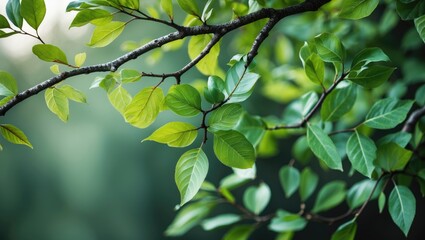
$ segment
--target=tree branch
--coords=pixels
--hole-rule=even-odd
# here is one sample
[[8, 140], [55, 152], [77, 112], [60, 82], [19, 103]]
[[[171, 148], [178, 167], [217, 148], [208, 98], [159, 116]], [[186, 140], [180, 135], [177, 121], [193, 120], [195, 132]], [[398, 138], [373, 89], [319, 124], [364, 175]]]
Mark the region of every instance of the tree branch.
[[403, 133], [404, 132], [412, 133], [414, 131], [416, 123], [423, 117], [425, 116], [425, 106], [424, 106], [421, 108], [416, 110], [410, 114], [402, 129]]

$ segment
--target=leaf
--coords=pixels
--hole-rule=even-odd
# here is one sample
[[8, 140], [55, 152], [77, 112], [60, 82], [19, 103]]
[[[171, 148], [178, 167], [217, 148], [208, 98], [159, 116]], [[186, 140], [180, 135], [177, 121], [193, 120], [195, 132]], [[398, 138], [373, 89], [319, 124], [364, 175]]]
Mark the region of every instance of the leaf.
[[412, 134], [407, 132], [400, 131], [392, 134], [389, 134], [385, 136], [378, 140], [377, 144], [380, 145], [382, 145], [388, 143], [393, 142], [404, 148], [405, 147], [407, 146], [412, 138]]
[[338, 15], [342, 18], [351, 19], [355, 20], [367, 17], [368, 16], [375, 10], [379, 3], [379, 0], [344, 0], [342, 6], [342, 10], [340, 14]]
[[266, 131], [265, 129], [265, 125], [261, 118], [259, 117], [254, 117], [248, 114], [249, 113], [244, 113], [240, 119], [235, 129], [236, 130], [244, 135], [251, 144], [255, 147], [257, 147], [260, 143]]
[[223, 238], [223, 240], [248, 240], [249, 237], [255, 229], [254, 226], [250, 225], [237, 225], [229, 230], [225, 235]]
[[416, 213], [416, 201], [414, 196], [412, 192], [407, 187], [403, 186], [399, 186], [395, 185], [393, 190], [391, 192], [388, 201], [388, 209], [392, 219], [397, 226], [402, 230], [406, 237], [407, 237], [409, 231], [414, 218]]
[[242, 134], [238, 132], [233, 130], [227, 131], [218, 131], [214, 133], [214, 152], [218, 159], [225, 165], [231, 167], [244, 169], [252, 167], [255, 162], [255, 151], [252, 145]]
[[161, 127], [154, 132], [148, 137], [141, 142], [149, 140], [157, 142], [166, 144], [171, 147], [184, 147], [188, 146], [193, 143], [197, 136], [197, 128], [191, 124], [182, 122], [170, 122]]
[[209, 163], [207, 157], [200, 147], [196, 149], [193, 149], [186, 152], [181, 156], [177, 163], [175, 173], [175, 181], [179, 190], [181, 197], [181, 201], [180, 206], [182, 206], [186, 203], [190, 201], [198, 192], [202, 184], [205, 179], [208, 172]]
[[165, 99], [165, 104], [174, 112], [179, 115], [184, 116], [194, 116], [201, 112], [201, 98], [199, 92], [195, 88], [190, 85], [186, 84], [181, 84], [179, 85], [173, 85], [170, 89]]
[[259, 187], [253, 186], [249, 187], [244, 193], [243, 197], [243, 201], [246, 208], [255, 214], [258, 215], [266, 208], [270, 200], [271, 196], [271, 191], [268, 185], [264, 183], [260, 183]]
[[331, 240], [354, 240], [355, 238], [356, 233], [357, 229], [357, 224], [355, 221], [355, 219], [345, 223], [338, 227], [338, 228], [334, 234], [332, 235]]
[[208, 120], [208, 124], [209, 124], [208, 130], [215, 132], [221, 130], [228, 130], [235, 129], [236, 126], [240, 120], [242, 116], [243, 111], [244, 111], [241, 105], [233, 103], [223, 105], [213, 112]]
[[0, 124], [0, 132], [3, 137], [8, 141], [14, 144], [20, 144], [25, 145], [31, 148], [33, 148], [32, 144], [30, 142], [25, 134], [19, 129], [13, 125], [9, 124]]
[[90, 42], [90, 43], [87, 44], [92, 47], [104, 47], [108, 45], [113, 41], [122, 33], [124, 29], [126, 24], [125, 22], [117, 21], [113, 21], [104, 25], [98, 26], [96, 26], [93, 32]]
[[377, 149], [375, 143], [369, 138], [363, 135], [356, 130], [355, 131], [348, 140], [346, 147], [347, 156], [351, 163], [354, 169], [355, 169], [362, 174], [367, 177], [371, 178], [372, 173], [375, 168], [373, 163], [376, 158], [376, 153]]
[[[377, 184], [376, 181], [368, 180], [366, 179], [355, 184], [348, 190], [347, 195], [347, 201], [349, 208], [353, 210], [358, 207], [362, 205], [365, 201], [367, 201], [374, 188], [375, 184]], [[374, 195], [376, 195], [376, 192], [374, 192]]]
[[80, 91], [76, 89], [69, 85], [64, 85], [60, 87], [55, 88], [57, 89], [61, 92], [69, 99], [76, 102], [82, 103], [86, 103], [87, 101], [85, 95]]
[[230, 99], [228, 102], [241, 102], [246, 100], [251, 94], [254, 86], [260, 76], [255, 73], [249, 72], [249, 70], [245, 69], [245, 64], [243, 61], [239, 61], [232, 66], [227, 72], [225, 82], [225, 89], [227, 94]]
[[129, 9], [138, 10], [140, 5], [140, 1], [138, 0], [118, 0], [119, 4], [122, 6], [129, 8]]
[[283, 166], [279, 171], [279, 179], [282, 187], [285, 193], [286, 198], [289, 198], [298, 188], [300, 184], [300, 175], [299, 170], [291, 166]]
[[178, 3], [181, 8], [187, 13], [194, 16], [199, 17], [200, 17], [200, 12], [197, 4], [196, 1], [188, 0], [177, 0]]
[[67, 96], [62, 92], [59, 90], [55, 88], [48, 88], [45, 92], [45, 101], [50, 111], [52, 112], [60, 118], [63, 122], [67, 122], [69, 115], [69, 104]]
[[366, 88], [375, 88], [381, 85], [389, 79], [395, 69], [396, 68], [378, 65], [373, 65], [371, 66], [367, 66], [363, 67], [359, 70], [355, 71], [352, 71], [348, 74], [347, 79]]
[[416, 91], [415, 96], [415, 100], [417, 104], [421, 106], [425, 106], [425, 98], [422, 96], [425, 96], [425, 85], [423, 85]]
[[161, 9], [169, 16], [170, 20], [173, 20], [174, 16], [173, 18], [173, 7], [172, 0], [160, 0]]
[[359, 52], [354, 58], [351, 65], [351, 69], [357, 70], [361, 68], [361, 66], [366, 65], [372, 62], [386, 62], [390, 61], [389, 57], [379, 48], [366, 48]]
[[44, 61], [49, 62], [54, 62], [67, 65], [68, 63], [66, 55], [61, 49], [56, 46], [48, 44], [38, 44], [33, 46], [32, 51], [38, 58]]
[[125, 111], [127, 107], [131, 102], [132, 101], [132, 97], [125, 88], [122, 87], [122, 85], [117, 86], [113, 91], [109, 92], [108, 93], [108, 98], [113, 107], [124, 116], [125, 116]]
[[378, 201], [379, 213], [383, 213], [382, 212], [385, 206], [386, 201], [386, 197], [384, 193], [382, 191], [379, 195]]
[[216, 229], [220, 227], [227, 226], [235, 223], [241, 220], [242, 219], [241, 216], [234, 214], [223, 214], [212, 218], [206, 219], [203, 221], [201, 225], [204, 230], [206, 231], [210, 231]]
[[304, 66], [307, 77], [313, 82], [317, 84], [323, 85], [323, 83], [325, 75], [325, 65], [321, 58], [315, 53], [313, 53], [306, 61]]
[[415, 26], [421, 38], [424, 42], [425, 44], [425, 15], [424, 15], [420, 17], [419, 17], [414, 20]]
[[307, 141], [310, 148], [316, 156], [326, 164], [329, 168], [342, 171], [342, 167], [341, 158], [337, 150], [335, 145], [326, 133], [319, 127], [314, 125], [308, 124], [307, 129]]
[[14, 35], [19, 33], [17, 32], [9, 32], [7, 33], [1, 30], [0, 31], [0, 38], [4, 38]]
[[345, 51], [344, 47], [339, 39], [335, 36], [328, 33], [324, 33], [314, 38], [314, 39], [316, 46], [317, 52], [322, 59], [327, 62], [340, 62], [342, 63], [345, 57]]
[[204, 96], [207, 101], [212, 104], [220, 103], [221, 102], [225, 99], [224, 90], [224, 81], [220, 78], [216, 76], [210, 76], [208, 79], [207, 86], [208, 87], [204, 89]]
[[297, 214], [290, 213], [286, 211], [282, 210], [278, 210], [275, 217], [272, 219], [268, 227], [270, 231], [279, 232], [284, 232], [297, 231], [301, 230], [305, 228], [308, 222], [304, 218]]
[[299, 193], [300, 195], [301, 201], [304, 202], [310, 197], [316, 188], [318, 184], [318, 179], [319, 181], [318, 175], [314, 173], [311, 169], [307, 167], [301, 172], [300, 181]]
[[200, 201], [193, 203], [189, 204], [179, 211], [173, 221], [168, 227], [165, 232], [165, 236], [172, 236], [174, 237], [183, 235], [191, 229], [198, 224], [206, 217], [207, 217], [212, 210], [217, 204], [216, 202], [212, 201]]
[[20, 29], [22, 29], [23, 22], [23, 18], [21, 14], [21, 7], [20, 0], [9, 0], [6, 5], [6, 13], [9, 19], [14, 25]]
[[344, 200], [346, 195], [345, 188], [345, 182], [339, 181], [335, 181], [328, 183], [322, 187], [317, 196], [312, 212], [317, 213], [325, 211], [334, 207], [338, 205]]
[[412, 106], [413, 101], [407, 100], [400, 100], [389, 98], [385, 98], [387, 99], [382, 99], [376, 102], [372, 107], [366, 117], [364, 124], [369, 127], [379, 129], [389, 129], [393, 128], [405, 120], [407, 114]]
[[75, 64], [77, 67], [81, 67], [84, 63], [86, 59], [86, 53], [84, 52], [82, 53], [80, 53], [76, 54], [74, 58]]
[[0, 96], [5, 96], [5, 97], [17, 95], [18, 91], [17, 83], [15, 79], [12, 75], [7, 72], [4, 71], [0, 71]]
[[22, 16], [26, 21], [33, 29], [37, 30], [44, 18], [46, 13], [46, 8], [44, 0], [22, 0], [21, 3], [21, 7], [20, 12]]
[[412, 20], [419, 17], [424, 15], [425, 13], [425, 2], [422, 0], [415, 0], [407, 2], [402, 0], [397, 0], [396, 3], [396, 8], [399, 15], [402, 19], [403, 20]]
[[245, 184], [251, 180], [250, 178], [244, 178], [234, 173], [224, 178], [220, 181], [220, 189], [227, 189], [230, 191], [235, 189]]
[[386, 144], [381, 145], [378, 147], [376, 163], [377, 165], [387, 171], [392, 171], [403, 170], [406, 165], [412, 156], [413, 152], [407, 150], [395, 143], [391, 142]]
[[164, 96], [161, 88], [155, 87], [147, 87], [142, 90], [137, 94], [134, 97], [130, 103], [126, 108], [124, 114], [126, 121], [132, 125], [139, 128], [145, 128], [152, 124], [156, 118], [159, 113], [164, 101]]
[[142, 78], [142, 74], [139, 71], [130, 69], [124, 69], [120, 71], [121, 81], [124, 83], [130, 83], [135, 82], [141, 79]]
[[53, 74], [59, 75], [61, 73], [60, 70], [60, 69], [58, 64], [55, 64], [51, 66], [50, 69]]
[[8, 21], [5, 16], [4, 16], [0, 14], [0, 29], [9, 28], [10, 28], [10, 25]]
[[321, 112], [321, 116], [323, 121], [333, 121], [337, 120], [342, 116], [350, 111], [354, 105], [356, 101], [357, 93], [357, 87], [352, 84], [345, 87], [339, 88], [332, 91], [325, 99], [322, 105]]
[[[195, 65], [198, 70], [203, 74], [208, 76], [209, 75], [219, 75], [220, 71], [218, 64], [218, 57], [220, 53], [220, 45], [221, 44], [217, 43], [209, 50], [208, 54]], [[212, 35], [204, 34], [205, 35], [192, 36], [189, 41], [188, 49], [188, 53], [191, 60], [196, 59], [205, 49], [212, 39]]]
[[78, 12], [76, 16], [74, 18], [69, 28], [76, 27], [80, 27], [85, 25], [89, 23], [92, 23], [98, 25], [103, 25], [112, 21], [113, 17], [113, 15], [109, 12], [105, 10], [101, 9], [85, 9], [83, 10]]

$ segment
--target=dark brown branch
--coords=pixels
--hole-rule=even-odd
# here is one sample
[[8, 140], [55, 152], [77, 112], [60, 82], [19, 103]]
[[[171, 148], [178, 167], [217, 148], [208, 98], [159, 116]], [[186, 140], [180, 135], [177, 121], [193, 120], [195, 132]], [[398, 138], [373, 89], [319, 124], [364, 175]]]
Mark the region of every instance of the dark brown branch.
[[416, 123], [423, 117], [425, 116], [425, 106], [424, 106], [421, 108], [416, 110], [410, 114], [408, 118], [403, 127], [402, 131], [405, 132], [411, 133], [414, 131]]

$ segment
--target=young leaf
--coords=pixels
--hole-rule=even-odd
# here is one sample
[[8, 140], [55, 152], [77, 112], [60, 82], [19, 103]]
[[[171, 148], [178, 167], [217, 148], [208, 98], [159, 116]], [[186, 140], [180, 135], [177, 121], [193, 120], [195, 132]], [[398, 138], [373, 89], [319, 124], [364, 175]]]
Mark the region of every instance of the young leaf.
[[214, 152], [218, 159], [225, 165], [231, 167], [244, 169], [252, 167], [255, 162], [255, 150], [252, 145], [242, 134], [238, 132], [233, 130], [227, 131], [218, 131], [214, 133]]
[[33, 46], [32, 51], [38, 58], [44, 61], [50, 62], [54, 62], [62, 64], [68, 64], [67, 58], [65, 54], [61, 49], [56, 46], [48, 44], [38, 44]]
[[225, 82], [225, 89], [230, 99], [228, 102], [241, 102], [246, 100], [251, 94], [254, 86], [260, 76], [255, 73], [249, 72], [249, 70], [245, 68], [245, 61], [239, 61], [232, 66], [227, 72]]
[[14, 25], [20, 29], [22, 29], [23, 22], [23, 18], [21, 14], [21, 7], [20, 0], [9, 0], [6, 5], [6, 13], [9, 19]]
[[173, 21], [174, 16], [173, 18], [173, 7], [172, 0], [160, 0], [161, 9], [167, 14], [171, 21], [172, 19]]
[[416, 28], [421, 38], [424, 42], [425, 44], [425, 15], [422, 16], [417, 18], [414, 21]]
[[[220, 44], [216, 43], [210, 50], [207, 55], [196, 64], [196, 68], [204, 75], [218, 75], [221, 71], [218, 66], [218, 57], [220, 53]], [[205, 48], [210, 42], [212, 40], [212, 36], [207, 34], [203, 34], [205, 35], [192, 36], [189, 41], [188, 49], [188, 53], [191, 60], [193, 60], [199, 56], [203, 52]]]
[[328, 33], [324, 33], [314, 38], [317, 51], [317, 52], [322, 59], [327, 62], [338, 62], [342, 63], [345, 57], [345, 51], [344, 47], [339, 39], [335, 36]]
[[126, 108], [124, 114], [126, 121], [132, 125], [139, 128], [145, 128], [152, 124], [156, 118], [159, 113], [164, 101], [164, 97], [162, 89], [153, 87], [147, 87], [136, 94], [130, 103]]
[[60, 73], [60, 69], [58, 64], [55, 64], [50, 67], [51, 72], [57, 75], [61, 74]]
[[113, 21], [104, 25], [98, 26], [94, 29], [90, 42], [90, 43], [87, 44], [92, 47], [104, 47], [108, 45], [113, 41], [122, 33], [124, 29], [126, 24], [125, 22], [117, 21]]
[[45, 101], [50, 111], [57, 115], [63, 122], [67, 122], [69, 114], [69, 104], [67, 96], [62, 92], [59, 90], [55, 88], [48, 88], [45, 92]]
[[364, 18], [368, 16], [375, 10], [379, 3], [379, 0], [344, 0], [342, 6], [342, 12], [338, 15], [342, 18], [351, 19], [355, 19], [353, 20]]
[[80, 27], [85, 25], [89, 23], [91, 23], [99, 25], [103, 25], [107, 23], [112, 21], [113, 17], [113, 15], [109, 12], [105, 10], [101, 9], [85, 9], [83, 10], [78, 12], [74, 19], [73, 20], [69, 28], [76, 27]]
[[291, 166], [285, 166], [280, 169], [279, 173], [279, 177], [281, 185], [285, 193], [286, 198], [289, 198], [298, 188], [300, 184], [300, 175], [299, 170]]
[[376, 164], [380, 167], [387, 171], [395, 171], [404, 169], [404, 168], [412, 156], [413, 152], [410, 151], [405, 149], [397, 144], [392, 142], [386, 144], [380, 145], [378, 149], [377, 154]]
[[171, 147], [184, 147], [188, 146], [193, 143], [197, 136], [197, 128], [191, 124], [182, 122], [170, 122], [161, 127], [154, 132], [148, 137], [141, 142], [149, 140], [157, 142], [166, 144]]
[[113, 107], [124, 116], [127, 106], [131, 103], [132, 99], [132, 97], [125, 88], [122, 87], [122, 85], [117, 86], [113, 91], [107, 93], [108, 97], [108, 98]]
[[80, 91], [76, 89], [69, 85], [64, 85], [60, 87], [55, 88], [57, 89], [63, 93], [69, 99], [76, 102], [82, 103], [86, 103], [87, 101], [85, 95]]
[[235, 129], [235, 127], [238, 123], [241, 118], [243, 111], [243, 109], [241, 105], [233, 103], [223, 105], [213, 112], [208, 120], [209, 127], [208, 130], [215, 132], [221, 130], [228, 130]]
[[391, 216], [395, 224], [402, 230], [406, 237], [407, 236], [416, 213], [416, 202], [415, 197], [408, 187], [403, 186], [399, 186], [395, 185], [393, 190], [391, 192], [388, 201], [388, 209]]
[[46, 13], [46, 8], [44, 0], [22, 0], [21, 3], [21, 7], [20, 12], [22, 16], [26, 21], [33, 29], [37, 30], [44, 18]]
[[300, 197], [302, 202], [304, 202], [309, 198], [316, 188], [317, 187], [319, 178], [318, 177], [311, 169], [307, 167], [301, 172], [300, 183], [299, 191]]
[[258, 215], [266, 208], [270, 200], [271, 196], [271, 191], [268, 185], [264, 183], [261, 183], [258, 187], [254, 186], [249, 187], [244, 193], [243, 197], [243, 201], [246, 208], [255, 214]]
[[382, 99], [376, 102], [372, 107], [366, 117], [364, 124], [372, 128], [381, 129], [388, 129], [393, 128], [403, 121], [404, 121], [411, 107], [412, 107], [413, 101], [407, 100], [400, 100], [389, 98], [385, 98], [387, 99]]
[[323, 83], [325, 75], [325, 65], [323, 61], [316, 53], [312, 53], [308, 59], [306, 60], [304, 68], [307, 76], [311, 81], [317, 84], [323, 85]]
[[382, 191], [379, 196], [378, 201], [379, 213], [383, 213], [382, 212], [385, 206], [386, 201], [386, 197], [384, 193]]
[[140, 1], [138, 0], [118, 0], [118, 2], [120, 5], [130, 9], [137, 10], [138, 10], [140, 5]]
[[356, 71], [352, 71], [348, 74], [347, 79], [353, 82], [366, 88], [375, 88], [381, 85], [389, 79], [395, 69], [394, 67], [390, 67], [378, 65], [370, 65], [372, 66], [367, 66], [363, 67]]
[[325, 185], [319, 192], [316, 199], [312, 212], [316, 213], [325, 211], [334, 207], [338, 205], [344, 200], [346, 195], [345, 186], [345, 182], [339, 181], [334, 181]]
[[357, 95], [357, 88], [353, 83], [345, 87], [338, 88], [331, 92], [325, 99], [322, 105], [321, 112], [321, 116], [323, 121], [333, 121], [337, 120], [342, 116], [351, 110], [355, 103]]
[[142, 78], [142, 74], [139, 71], [130, 69], [124, 69], [120, 71], [120, 73], [121, 81], [124, 83], [130, 83], [135, 82], [141, 79]]
[[355, 238], [356, 233], [357, 229], [357, 224], [355, 221], [355, 219], [345, 223], [338, 227], [338, 228], [334, 234], [332, 235], [331, 240], [354, 240]]
[[389, 57], [379, 48], [366, 48], [359, 52], [354, 58], [351, 65], [351, 69], [358, 70], [363, 66], [368, 64], [372, 62], [386, 62], [390, 61]]
[[307, 141], [310, 148], [316, 156], [326, 164], [329, 168], [342, 171], [342, 167], [341, 158], [337, 150], [335, 145], [326, 133], [319, 127], [314, 125], [308, 124], [307, 129]]
[[75, 64], [77, 67], [81, 67], [84, 63], [86, 59], [86, 53], [84, 52], [85, 53], [80, 53], [76, 54], [74, 58]]
[[224, 236], [222, 240], [248, 240], [248, 239], [251, 234], [255, 229], [254, 226], [250, 225], [237, 225], [229, 230]]
[[179, 115], [184, 116], [194, 116], [201, 112], [201, 98], [199, 92], [195, 88], [190, 85], [186, 84], [181, 84], [179, 85], [175, 85], [171, 87], [165, 99], [165, 104], [174, 112]]
[[7, 72], [3, 71], [0, 71], [0, 96], [6, 96], [4, 97], [11, 96], [15, 96], [18, 92], [17, 82], [13, 76]]
[[179, 190], [181, 197], [181, 201], [180, 206], [182, 206], [193, 198], [198, 192], [208, 172], [209, 163], [207, 157], [200, 147], [197, 149], [193, 149], [186, 152], [181, 156], [177, 163], [175, 171], [175, 181]]
[[276, 215], [271, 221], [268, 227], [271, 231], [278, 232], [284, 232], [297, 231], [301, 230], [305, 228], [308, 222], [302, 217], [298, 214], [289, 213], [289, 212], [282, 210], [278, 210]]
[[199, 17], [200, 17], [200, 12], [197, 4], [196, 1], [190, 0], [177, 0], [178, 3], [183, 10], [187, 13], [194, 16]]
[[376, 153], [377, 149], [375, 143], [369, 138], [363, 135], [356, 130], [351, 136], [348, 140], [346, 147], [347, 156], [351, 163], [354, 169], [355, 169], [362, 174], [370, 178], [372, 173], [375, 168], [373, 163], [376, 158]]
[[29, 141], [27, 137], [21, 130], [14, 126], [10, 124], [0, 124], [0, 132], [3, 137], [10, 142], [16, 144], [20, 144], [25, 145], [31, 148], [33, 148], [32, 144]]
[[206, 231], [210, 231], [218, 228], [223, 226], [227, 226], [237, 222], [241, 220], [242, 218], [241, 216], [234, 214], [223, 214], [212, 218], [206, 219], [201, 223], [202, 228]]
[[[354, 209], [360, 206], [366, 201], [367, 201], [376, 183], [376, 181], [368, 180], [366, 179], [355, 184], [348, 190], [347, 195], [347, 202], [350, 209]], [[377, 196], [375, 191], [373, 196]]]

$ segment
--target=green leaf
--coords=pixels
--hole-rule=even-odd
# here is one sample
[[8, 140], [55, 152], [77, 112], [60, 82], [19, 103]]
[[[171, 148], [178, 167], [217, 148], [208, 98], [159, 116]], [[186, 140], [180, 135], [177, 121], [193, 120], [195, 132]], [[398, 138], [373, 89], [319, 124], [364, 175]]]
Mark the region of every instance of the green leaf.
[[351, 69], [357, 70], [361, 68], [361, 66], [366, 65], [372, 62], [386, 62], [390, 61], [389, 57], [379, 48], [366, 48], [359, 52], [354, 58], [351, 65]]
[[93, 32], [90, 42], [90, 43], [87, 44], [92, 47], [104, 47], [108, 45], [113, 41], [122, 33], [124, 29], [126, 24], [125, 22], [117, 21], [113, 21], [104, 25], [98, 26], [96, 26]]
[[32, 144], [29, 141], [26, 135], [19, 129], [15, 126], [10, 124], [0, 124], [0, 132], [3, 137], [8, 141], [14, 144], [20, 144], [25, 145], [31, 148], [33, 148]]
[[122, 85], [117, 86], [113, 91], [107, 93], [108, 97], [108, 98], [113, 107], [124, 116], [127, 106], [131, 103], [132, 99], [131, 95], [130, 95], [126, 89], [122, 87]]
[[188, 146], [193, 143], [197, 136], [197, 128], [191, 124], [182, 122], [171, 122], [166, 124], [158, 129], [148, 137], [141, 142], [148, 140], [166, 144], [171, 147], [184, 147]]
[[0, 29], [6, 28], [10, 28], [10, 25], [8, 21], [5, 16], [4, 16], [0, 14]]
[[230, 191], [235, 189], [245, 184], [251, 180], [252, 179], [247, 178], [243, 178], [236, 174], [232, 174], [224, 178], [220, 181], [220, 189], [226, 189]]
[[286, 211], [282, 210], [278, 210], [276, 215], [271, 221], [268, 227], [271, 231], [278, 232], [282, 232], [297, 231], [301, 230], [305, 228], [308, 222], [304, 218], [297, 214], [290, 213]]
[[21, 14], [21, 7], [20, 0], [9, 0], [6, 5], [6, 13], [9, 19], [14, 25], [20, 29], [22, 29], [23, 22], [23, 18]]
[[69, 85], [65, 85], [55, 88], [57, 89], [63, 93], [67, 98], [73, 101], [81, 103], [86, 103], [87, 101], [85, 95], [80, 91], [76, 89]]
[[255, 229], [254, 226], [250, 225], [238, 225], [232, 228], [224, 235], [223, 240], [248, 240], [249, 237]]
[[214, 150], [215, 154], [220, 161], [225, 165], [231, 167], [244, 169], [252, 167], [255, 162], [255, 150], [252, 145], [242, 134], [238, 132], [233, 130], [227, 131], [218, 131], [214, 133]]
[[140, 1], [138, 0], [118, 0], [119, 4], [122, 6], [129, 8], [129, 9], [138, 10], [140, 5]]
[[356, 70], [352, 71], [348, 74], [347, 79], [366, 88], [375, 88], [381, 85], [389, 79], [395, 69], [396, 68], [378, 65], [372, 65], [370, 66], [365, 66], [360, 69], [361, 70]]
[[297, 190], [300, 184], [300, 175], [299, 170], [291, 166], [283, 166], [279, 171], [279, 179], [282, 187], [285, 193], [286, 198], [287, 198], [291, 197], [293, 193]]
[[76, 54], [74, 58], [75, 64], [77, 67], [81, 67], [84, 63], [86, 59], [86, 53], [84, 52], [82, 53], [80, 53]]
[[113, 15], [109, 12], [105, 10], [101, 9], [85, 9], [83, 10], [78, 12], [74, 19], [73, 20], [69, 28], [76, 27], [80, 27], [90, 23], [101, 25], [103, 25], [107, 23], [112, 21], [113, 17]]
[[72, 1], [67, 5], [66, 12], [75, 11], [80, 11], [80, 10], [94, 7], [94, 5], [89, 4], [83, 1]]
[[56, 46], [48, 44], [38, 44], [33, 46], [32, 51], [38, 58], [44, 61], [49, 62], [54, 62], [67, 65], [68, 63], [66, 55], [61, 49]]
[[415, 100], [417, 104], [421, 106], [425, 106], [425, 98], [422, 96], [425, 96], [425, 85], [423, 85], [416, 91], [415, 96]]
[[376, 153], [377, 149], [375, 143], [368, 137], [363, 135], [356, 130], [355, 131], [348, 140], [346, 147], [347, 156], [351, 163], [354, 169], [355, 169], [362, 174], [370, 178], [372, 173], [375, 168], [373, 163], [376, 158]]
[[202, 184], [205, 179], [208, 172], [209, 163], [207, 157], [200, 147], [196, 149], [193, 149], [186, 152], [181, 156], [177, 163], [175, 173], [175, 181], [179, 190], [181, 197], [181, 201], [180, 206], [182, 206], [193, 198], [198, 192]]
[[357, 229], [357, 224], [355, 221], [355, 219], [345, 223], [338, 227], [338, 228], [334, 234], [332, 235], [331, 240], [354, 240], [355, 238], [356, 233]]
[[259, 187], [253, 186], [252, 186], [246, 189], [243, 196], [243, 201], [246, 208], [255, 214], [258, 215], [266, 208], [270, 200], [271, 196], [271, 191], [268, 185], [264, 183], [260, 183]]
[[255, 147], [257, 147], [260, 143], [266, 131], [265, 129], [265, 125], [261, 118], [252, 116], [247, 113], [244, 113], [238, 123], [235, 129], [236, 130], [244, 135], [251, 144]]
[[416, 202], [415, 197], [411, 191], [407, 187], [403, 186], [394, 186], [394, 189], [391, 191], [388, 202], [388, 209], [394, 223], [402, 230], [406, 237], [407, 236], [416, 213]]
[[310, 57], [306, 60], [304, 68], [307, 76], [311, 81], [317, 84], [323, 85], [324, 78], [325, 76], [325, 65], [321, 58], [316, 53], [312, 53]]
[[204, 90], [204, 96], [207, 101], [212, 104], [216, 104], [222, 102], [225, 98], [225, 96], [223, 92], [225, 87], [224, 86], [224, 81], [220, 78], [216, 76], [210, 76], [208, 79], [207, 86]]
[[15, 96], [18, 92], [17, 82], [13, 76], [7, 72], [3, 71], [0, 71], [0, 96], [4, 96], [6, 97], [11, 96]]
[[51, 72], [57, 75], [59, 75], [61, 73], [60, 70], [59, 65], [57, 64], [55, 64], [51, 66], [50, 67]]
[[419, 17], [414, 20], [415, 26], [421, 38], [424, 42], [425, 44], [425, 15], [424, 15], [420, 17]]
[[243, 111], [244, 111], [241, 105], [233, 103], [223, 105], [213, 112], [208, 120], [209, 127], [208, 130], [215, 132], [221, 130], [228, 130], [235, 129], [235, 127], [241, 119]]
[[190, 0], [177, 0], [178, 3], [183, 10], [187, 13], [194, 16], [199, 17], [200, 17], [200, 12], [197, 4], [196, 1]]
[[333, 121], [337, 120], [342, 116], [350, 111], [354, 105], [356, 101], [357, 93], [357, 87], [353, 84], [340, 88], [333, 90], [325, 99], [322, 105], [321, 112], [321, 116], [323, 121]]
[[124, 83], [130, 83], [135, 82], [141, 79], [142, 78], [142, 74], [139, 71], [130, 69], [124, 69], [120, 71], [120, 73], [121, 81]]
[[[218, 57], [220, 53], [220, 44], [216, 43], [210, 50], [207, 55], [196, 64], [196, 68], [204, 75], [218, 75], [221, 71], [218, 66]], [[203, 52], [205, 48], [210, 42], [212, 39], [212, 35], [204, 34], [205, 35], [192, 36], [189, 41], [188, 49], [188, 53], [191, 60], [193, 60], [199, 56]]]
[[386, 201], [386, 197], [384, 193], [382, 191], [379, 195], [378, 201], [379, 213], [383, 213], [382, 212], [385, 206]]
[[314, 125], [308, 124], [307, 129], [307, 141], [310, 148], [316, 156], [326, 164], [329, 168], [342, 171], [342, 167], [341, 158], [337, 150], [335, 145], [326, 133], [319, 127]]
[[399, 15], [403, 20], [412, 20], [419, 17], [424, 15], [425, 13], [425, 2], [422, 0], [415, 0], [406, 2], [406, 1], [401, 0], [397, 0], [397, 3], [396, 8]]
[[324, 33], [314, 38], [315, 41], [317, 52], [322, 59], [327, 62], [338, 62], [342, 63], [345, 57], [345, 51], [344, 47], [339, 39], [335, 36], [328, 33]]
[[387, 99], [382, 99], [376, 102], [372, 107], [366, 117], [364, 124], [369, 127], [379, 129], [389, 129], [393, 128], [405, 120], [407, 114], [412, 106], [413, 101], [407, 100], [400, 100], [389, 98], [385, 98]]
[[316, 213], [325, 211], [334, 207], [338, 205], [342, 202], [344, 201], [346, 195], [345, 186], [345, 182], [339, 181], [335, 181], [328, 183], [323, 186], [323, 187], [319, 192], [316, 199], [312, 212]]
[[1, 30], [0, 31], [0, 38], [4, 38], [14, 35], [19, 33], [17, 32], [9, 32], [7, 33]]
[[184, 116], [194, 116], [201, 112], [201, 98], [199, 92], [195, 88], [190, 85], [186, 84], [181, 84], [179, 85], [173, 85], [170, 89], [165, 99], [165, 104], [174, 112], [179, 115]]
[[227, 226], [235, 223], [241, 220], [242, 218], [241, 216], [234, 214], [223, 214], [212, 218], [206, 219], [201, 223], [202, 228], [206, 231], [210, 231], [216, 229], [220, 227]]
[[255, 73], [249, 72], [249, 70], [245, 69], [245, 62], [239, 61], [232, 66], [227, 72], [225, 82], [225, 89], [227, 94], [230, 98], [229, 102], [241, 102], [246, 100], [251, 94], [254, 86], [260, 76]]
[[145, 128], [154, 122], [162, 107], [164, 99], [164, 96], [161, 88], [156, 87], [147, 87], [142, 90], [137, 94], [134, 97], [130, 103], [126, 108], [124, 114], [126, 121], [132, 125], [139, 128]]
[[403, 170], [406, 165], [412, 156], [413, 152], [410, 151], [405, 149], [397, 144], [392, 142], [385, 144], [379, 146], [378, 148], [377, 155], [376, 164], [382, 168], [387, 171], [392, 171]]
[[358, 207], [362, 205], [365, 201], [367, 201], [374, 188], [376, 181], [368, 180], [366, 179], [355, 184], [348, 190], [347, 195], [347, 201], [349, 208], [353, 210]]
[[44, 0], [22, 0], [21, 3], [21, 7], [20, 12], [22, 16], [25, 20], [33, 29], [37, 30], [44, 18], [46, 13], [46, 8]]
[[161, 9], [166, 13], [171, 20], [173, 20], [174, 16], [173, 18], [173, 7], [172, 0], [160, 0]]
[[60, 118], [63, 122], [67, 122], [69, 115], [69, 104], [67, 96], [61, 91], [55, 88], [48, 88], [45, 92], [45, 101], [50, 111], [52, 112]]
[[368, 16], [375, 10], [379, 3], [379, 0], [344, 0], [342, 6], [342, 12], [338, 15], [342, 18], [351, 19], [355, 19], [353, 20], [364, 18]]
[[166, 229], [165, 234], [167, 236], [172, 236], [174, 237], [183, 235], [191, 229], [198, 224], [206, 217], [207, 217], [212, 210], [217, 204], [216, 202], [212, 201], [200, 201], [193, 203], [186, 206], [181, 210], [177, 214], [170, 226]]
[[393, 142], [404, 148], [405, 147], [407, 146], [412, 138], [412, 135], [413, 134], [401, 131], [391, 134], [389, 134], [385, 136], [378, 140], [377, 144], [380, 145], [382, 145], [388, 143]]
[[302, 202], [304, 202], [312, 195], [316, 188], [318, 184], [318, 179], [319, 181], [318, 175], [314, 173], [311, 169], [307, 167], [301, 172], [300, 183], [299, 191], [300, 197]]

